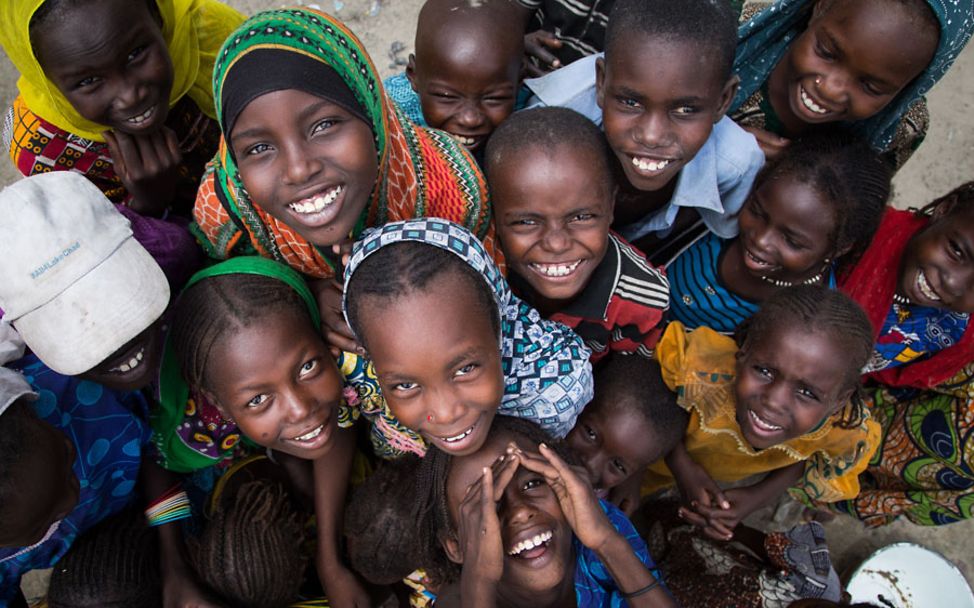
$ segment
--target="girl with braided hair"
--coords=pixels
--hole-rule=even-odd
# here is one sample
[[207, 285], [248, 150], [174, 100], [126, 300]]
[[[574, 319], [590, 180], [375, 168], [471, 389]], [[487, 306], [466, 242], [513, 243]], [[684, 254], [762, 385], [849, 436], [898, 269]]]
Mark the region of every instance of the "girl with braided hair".
[[[830, 502], [853, 497], [859, 492], [858, 477], [878, 444], [879, 428], [862, 406], [858, 373], [871, 352], [872, 340], [868, 319], [858, 305], [842, 293], [819, 286], [788, 286], [765, 301], [759, 311], [740, 327], [736, 341], [704, 326], [688, 333], [678, 321], [670, 324], [656, 350], [665, 384], [677, 394], [677, 403], [691, 414], [684, 439], [661, 461], [651, 465], [643, 481], [643, 496], [675, 483], [683, 496], [682, 517], [716, 539], [730, 540], [738, 523], [749, 514], [772, 501], [789, 488], [805, 502]], [[769, 474], [754, 485], [721, 491], [714, 481], [733, 482], [761, 473]]]
[[873, 412], [883, 430], [882, 443], [862, 478], [863, 492], [853, 500], [836, 505], [837, 510], [851, 514], [870, 525], [882, 525], [902, 516], [921, 525], [941, 525], [973, 517], [974, 479], [970, 457], [972, 399], [974, 395], [974, 333], [969, 317], [974, 310], [974, 182], [967, 182], [918, 211], [887, 210], [874, 243], [851, 272], [840, 280], [840, 287], [864, 307], [873, 325], [874, 347], [864, 377], [879, 385], [870, 392]]
[[725, 240], [710, 232], [682, 251], [667, 267], [671, 296], [669, 316], [691, 330], [702, 325], [729, 335], [760, 307], [760, 303], [786, 286], [797, 284], [816, 284], [835, 288], [836, 276], [851, 265], [868, 246], [878, 226], [890, 192], [890, 172], [875, 152], [864, 142], [841, 130], [829, 129], [795, 142], [762, 170], [738, 215], [739, 235]]

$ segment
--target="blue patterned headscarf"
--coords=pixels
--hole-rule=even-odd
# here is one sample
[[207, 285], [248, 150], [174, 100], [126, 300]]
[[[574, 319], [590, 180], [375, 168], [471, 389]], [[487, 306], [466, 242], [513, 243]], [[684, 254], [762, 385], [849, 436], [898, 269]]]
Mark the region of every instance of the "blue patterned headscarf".
[[[345, 272], [345, 294], [355, 271], [367, 257], [383, 247], [400, 242], [417, 242], [440, 248], [456, 255], [483, 277], [490, 287], [498, 307], [501, 322], [500, 347], [506, 389], [498, 413], [537, 421], [549, 434], [562, 438], [571, 430], [578, 415], [593, 396], [593, 382], [588, 350], [581, 339], [570, 329], [559, 323], [543, 319], [538, 311], [514, 296], [500, 271], [474, 235], [457, 224], [433, 218], [427, 218], [390, 223], [365, 233], [362, 239], [355, 244]], [[347, 299], [342, 304], [347, 319]]]
[[[757, 14], [739, 29], [739, 39], [733, 71], [741, 77], [741, 86], [732, 104], [731, 112], [740, 107], [748, 98], [762, 87], [789, 46], [805, 30], [816, 0], [778, 0], [772, 6]], [[855, 124], [856, 129], [876, 150], [885, 150], [893, 139], [899, 121], [913, 103], [924, 95], [942, 78], [969, 40], [974, 30], [974, 0], [926, 0], [940, 23], [940, 41], [933, 59], [926, 69], [889, 104], [875, 116]]]

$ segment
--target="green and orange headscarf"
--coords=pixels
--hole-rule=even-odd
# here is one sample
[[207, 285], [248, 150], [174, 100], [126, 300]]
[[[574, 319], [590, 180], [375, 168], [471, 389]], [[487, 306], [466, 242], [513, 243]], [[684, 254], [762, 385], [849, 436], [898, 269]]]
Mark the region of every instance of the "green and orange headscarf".
[[[249, 19], [228, 38], [217, 60], [213, 76], [213, 89], [218, 121], [225, 125], [221, 100], [229, 81], [237, 77], [233, 69], [244, 56], [257, 50], [299, 54], [320, 62], [323, 73], [333, 71], [351, 92], [374, 135], [379, 175], [369, 203], [351, 236], [355, 237], [367, 226], [378, 226], [392, 221], [435, 216], [460, 224], [481, 238], [490, 241], [490, 220], [485, 179], [469, 153], [445, 132], [418, 127], [407, 119], [386, 95], [376, 69], [359, 39], [340, 20], [305, 7], [262, 12]], [[260, 207], [260, 201], [251, 200], [242, 183], [236, 164], [226, 143], [224, 139], [199, 192], [194, 211], [196, 235], [212, 257], [221, 258], [256, 253], [285, 263], [306, 275], [322, 278], [336, 275], [331, 257]]]

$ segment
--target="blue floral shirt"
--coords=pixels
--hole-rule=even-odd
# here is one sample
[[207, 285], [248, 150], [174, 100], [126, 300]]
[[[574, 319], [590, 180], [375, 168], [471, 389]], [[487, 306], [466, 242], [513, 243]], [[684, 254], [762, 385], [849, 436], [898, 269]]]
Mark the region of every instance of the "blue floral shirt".
[[912, 305], [903, 305], [894, 303], [887, 316], [877, 342], [874, 346], [874, 352], [863, 373], [873, 372], [906, 364], [928, 357], [957, 343], [966, 330], [970, 315], [937, 308]]

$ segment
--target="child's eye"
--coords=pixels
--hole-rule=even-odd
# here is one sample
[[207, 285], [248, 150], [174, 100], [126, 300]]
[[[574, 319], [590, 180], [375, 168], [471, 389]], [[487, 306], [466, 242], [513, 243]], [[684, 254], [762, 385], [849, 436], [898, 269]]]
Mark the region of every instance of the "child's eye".
[[791, 249], [800, 250], [806, 248], [804, 244], [800, 243], [793, 238], [786, 235], [784, 239], [786, 243]]
[[802, 387], [798, 389], [798, 394], [804, 398], [814, 400], [818, 400], [817, 394], [810, 389], [806, 387]]
[[323, 131], [327, 130], [335, 125], [337, 121], [333, 119], [325, 119], [315, 124], [312, 130], [312, 135], [319, 133]]
[[539, 221], [532, 219], [518, 219], [511, 222], [511, 226], [533, 226], [538, 225]]
[[96, 77], [88, 77], [81, 80], [76, 83], [74, 88], [78, 89], [79, 88], [83, 88], [92, 86], [100, 80]]
[[621, 461], [617, 459], [613, 459], [611, 462], [612, 466], [622, 474], [627, 476], [627, 471], [625, 466]]
[[964, 256], [963, 250], [956, 241], [952, 240], [948, 240], [948, 248], [950, 256], [956, 260], [962, 260]]
[[544, 485], [545, 483], [543, 479], [539, 477], [535, 478], [531, 478], [526, 481], [522, 487], [522, 491], [530, 490]]
[[572, 216], [572, 221], [579, 222], [583, 222], [595, 219], [596, 215], [592, 213], [580, 213]]
[[583, 424], [583, 430], [588, 438], [594, 442], [597, 437], [597, 435], [593, 429], [587, 424]]
[[455, 372], [455, 376], [458, 377], [466, 376], [476, 370], [479, 364], [474, 363], [470, 363], [465, 365], [460, 368]]
[[635, 100], [627, 97], [620, 96], [616, 98], [619, 104], [629, 108], [634, 108], [639, 107], [639, 103]]
[[864, 81], [862, 85], [867, 94], [874, 96], [879, 96], [884, 95], [884, 92], [878, 88], [870, 81]]
[[315, 358], [304, 363], [301, 368], [299, 373], [303, 376], [308, 374], [314, 371], [318, 366], [318, 362]]
[[256, 144], [246, 149], [245, 154], [251, 156], [259, 155], [269, 150], [270, 146], [264, 143], [259, 143], [261, 144]]
[[693, 106], [686, 105], [684, 106], [680, 106], [673, 111], [678, 115], [692, 115], [697, 113], [697, 108]]
[[408, 382], [401, 382], [393, 385], [393, 390], [401, 392], [406, 392], [414, 390], [418, 387], [418, 383]]
[[822, 58], [827, 60], [831, 60], [835, 58], [835, 54], [831, 50], [827, 48], [820, 42], [816, 40], [815, 49], [816, 54]]
[[761, 376], [769, 378], [773, 376], [771, 369], [763, 366], [754, 366], [753, 368], [756, 373]]
[[430, 94], [434, 97], [445, 100], [454, 100], [458, 97], [449, 93], [441, 92], [434, 92]]
[[269, 398], [267, 394], [259, 394], [250, 399], [245, 406], [249, 408], [254, 408], [258, 407], [267, 401], [268, 397]]
[[135, 48], [129, 53], [127, 57], [127, 61], [131, 62], [138, 58], [139, 56], [143, 55], [147, 47], [143, 45]]

